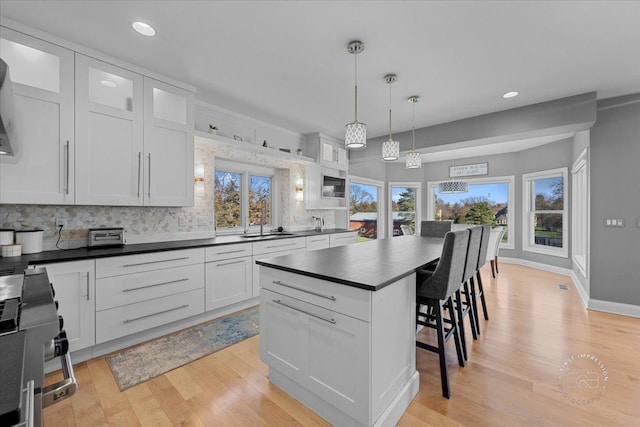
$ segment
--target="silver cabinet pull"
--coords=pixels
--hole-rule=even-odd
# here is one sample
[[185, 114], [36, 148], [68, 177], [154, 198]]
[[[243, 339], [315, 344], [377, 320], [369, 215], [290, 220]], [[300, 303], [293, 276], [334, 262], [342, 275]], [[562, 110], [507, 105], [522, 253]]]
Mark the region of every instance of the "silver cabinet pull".
[[234, 262], [220, 263], [216, 264], [217, 268], [219, 266], [233, 265], [234, 264], [244, 263], [245, 261], [243, 258], [242, 260], [232, 261]]
[[65, 194], [69, 195], [69, 183], [70, 167], [69, 163], [70, 155], [70, 149], [69, 140], [67, 140], [65, 146], [65, 154], [66, 158], [65, 171]]
[[162, 260], [153, 261], [145, 262], [130, 264], [126, 264], [121, 267], [131, 267], [145, 265], [159, 263], [175, 261], [184, 260], [189, 259], [189, 257], [179, 257], [181, 258], [177, 258]]
[[245, 249], [239, 249], [241, 250], [237, 250], [222, 252], [217, 252], [216, 255], [228, 254], [235, 253], [245, 252]]
[[295, 311], [301, 312], [305, 314], [324, 321], [332, 324], [336, 324], [336, 322], [334, 318], [328, 319], [323, 317], [291, 306], [284, 303], [279, 300], [273, 300], [273, 302], [282, 306], [286, 307]]
[[288, 243], [290, 244], [275, 245], [267, 246], [267, 248], [276, 248], [290, 246], [296, 245], [299, 243]]
[[141, 176], [141, 152], [138, 152], [138, 163], [137, 182], [137, 197], [140, 198]]
[[136, 321], [155, 316], [174, 311], [189, 307], [189, 304], [186, 304], [155, 313], [150, 314], [131, 319], [126, 319], [121, 323], [125, 324]]
[[86, 296], [86, 300], [89, 301], [90, 301], [90, 280], [89, 273], [87, 273], [86, 282], [86, 292], [87, 290]]
[[320, 242], [328, 240], [329, 239], [312, 239], [308, 241], [312, 242]]
[[150, 192], [151, 186], [151, 153], [149, 153], [148, 156], [149, 161], [148, 162], [148, 191], [147, 193], [149, 200], [151, 196], [151, 190]]
[[303, 292], [316, 296], [324, 298], [332, 301], [336, 301], [336, 297], [334, 296], [329, 296], [311, 291], [307, 290], [288, 284], [281, 282], [283, 281], [276, 280], [278, 281], [272, 281], [272, 283], [286, 287]]
[[170, 284], [182, 282], [190, 280], [187, 278], [183, 278], [181, 279], [175, 280], [159, 283], [148, 285], [132, 288], [127, 288], [122, 290], [123, 293], [139, 290], [149, 288]]

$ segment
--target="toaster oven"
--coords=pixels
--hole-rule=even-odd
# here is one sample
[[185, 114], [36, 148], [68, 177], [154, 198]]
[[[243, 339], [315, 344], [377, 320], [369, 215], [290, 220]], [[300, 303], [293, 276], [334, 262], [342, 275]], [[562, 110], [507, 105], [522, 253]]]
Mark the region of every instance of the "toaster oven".
[[124, 246], [125, 242], [124, 237], [124, 228], [91, 228], [88, 233], [88, 239], [87, 248], [98, 248], [120, 246]]

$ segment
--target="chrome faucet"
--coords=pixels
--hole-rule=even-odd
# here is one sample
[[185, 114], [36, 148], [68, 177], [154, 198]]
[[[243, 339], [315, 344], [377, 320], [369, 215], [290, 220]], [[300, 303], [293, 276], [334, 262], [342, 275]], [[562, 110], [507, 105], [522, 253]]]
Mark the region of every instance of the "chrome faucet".
[[247, 235], [250, 227], [250, 220], [249, 216], [246, 216], [245, 218], [244, 229], [243, 234]]
[[260, 236], [263, 236], [263, 227], [265, 223], [266, 209], [266, 199], [262, 197], [261, 201], [261, 205], [260, 224]]

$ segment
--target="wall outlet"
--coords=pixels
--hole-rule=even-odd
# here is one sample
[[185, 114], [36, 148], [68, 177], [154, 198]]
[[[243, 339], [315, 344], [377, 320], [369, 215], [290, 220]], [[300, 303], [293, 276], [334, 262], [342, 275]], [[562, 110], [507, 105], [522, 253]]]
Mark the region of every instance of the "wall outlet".
[[63, 230], [64, 229], [68, 228], [67, 221], [66, 219], [61, 217], [57, 217], [56, 219], [55, 217], [55, 225], [56, 229], [60, 228], [62, 226]]
[[625, 220], [624, 218], [620, 219], [621, 218], [612, 219], [608, 218], [604, 220], [605, 227], [614, 228], [624, 228], [625, 226]]

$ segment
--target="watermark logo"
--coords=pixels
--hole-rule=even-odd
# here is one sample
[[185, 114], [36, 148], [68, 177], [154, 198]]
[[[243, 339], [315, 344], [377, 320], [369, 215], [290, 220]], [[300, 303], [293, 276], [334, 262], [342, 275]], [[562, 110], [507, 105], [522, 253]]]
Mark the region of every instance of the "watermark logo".
[[603, 361], [593, 354], [587, 353], [580, 353], [582, 354], [572, 355], [562, 363], [560, 378], [562, 382], [562, 396], [573, 404], [580, 406], [589, 404], [601, 399], [609, 380], [607, 369]]

